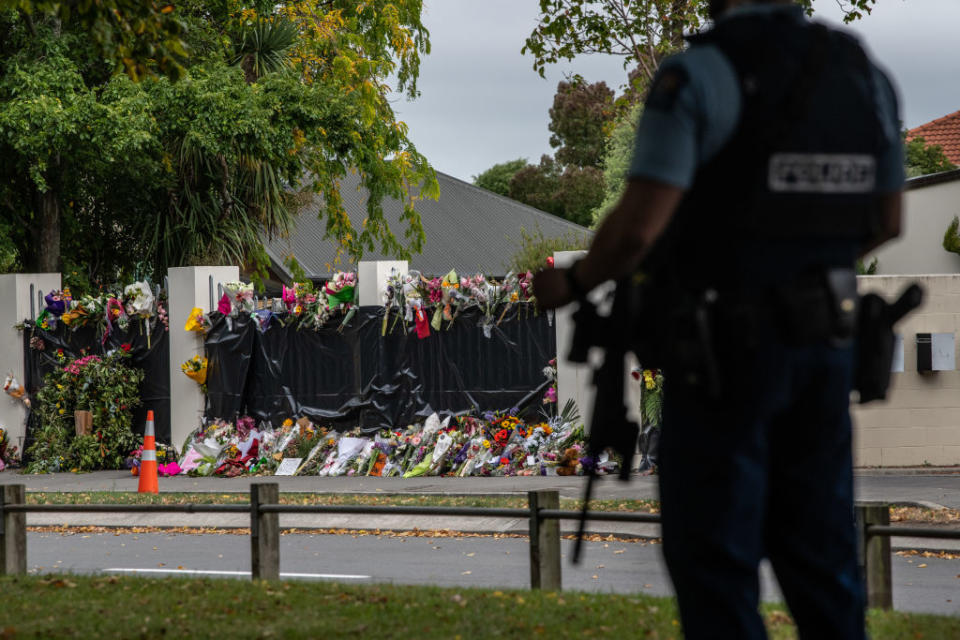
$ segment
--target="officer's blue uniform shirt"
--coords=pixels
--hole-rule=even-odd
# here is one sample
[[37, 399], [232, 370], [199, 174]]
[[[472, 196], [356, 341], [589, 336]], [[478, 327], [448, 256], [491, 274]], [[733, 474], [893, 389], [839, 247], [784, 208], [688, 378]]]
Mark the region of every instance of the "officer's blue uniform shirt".
[[[670, 57], [661, 64], [660, 73], [680, 66], [689, 80], [676, 94], [669, 105], [647, 104], [640, 119], [629, 177], [651, 179], [685, 189], [690, 187], [698, 168], [715, 156], [734, 135], [740, 118], [741, 94], [734, 67], [714, 44], [693, 45], [683, 52]], [[889, 143], [887, 150], [877, 161], [877, 192], [900, 191], [904, 180], [903, 153], [899, 131], [900, 123], [895, 92], [886, 76], [873, 65], [876, 101]], [[806, 19], [799, 6], [748, 5], [732, 9], [720, 19], [751, 12], [784, 11], [801, 21]]]

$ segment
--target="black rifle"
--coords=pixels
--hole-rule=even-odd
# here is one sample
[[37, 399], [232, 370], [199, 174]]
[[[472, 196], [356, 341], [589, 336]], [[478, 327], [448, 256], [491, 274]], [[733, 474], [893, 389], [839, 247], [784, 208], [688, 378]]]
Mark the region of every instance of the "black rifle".
[[[644, 289], [628, 279], [617, 282], [611, 313], [607, 316], [600, 316], [595, 305], [586, 299], [580, 300], [578, 309], [573, 315], [575, 326], [568, 361], [587, 364], [590, 347], [598, 347], [604, 350], [604, 361], [594, 372], [593, 383], [596, 388], [590, 426], [587, 454], [593, 463], [586, 468], [587, 478], [577, 536], [572, 559], [576, 565], [581, 560], [582, 542], [596, 474], [597, 458], [607, 449], [611, 449], [622, 457], [618, 479], [629, 482], [630, 468], [639, 433], [639, 426], [628, 419], [624, 402], [625, 380], [625, 357], [629, 351], [645, 354], [655, 352], [649, 345], [639, 344], [637, 335], [641, 317], [638, 312]], [[923, 291], [917, 284], [911, 284], [892, 305], [875, 294], [866, 294], [860, 300], [857, 322], [857, 355], [853, 387], [859, 391], [861, 403], [885, 397], [889, 385], [894, 341], [893, 325], [922, 303]], [[717, 373], [712, 351], [712, 339], [709, 320], [705, 311], [712, 302], [708, 295], [697, 308], [696, 319], [701, 357], [705, 360], [707, 392], [716, 396]]]
[[629, 481], [630, 469], [639, 433], [639, 425], [627, 419], [627, 410], [624, 403], [625, 379], [625, 356], [630, 351], [636, 328], [632, 324], [630, 293], [635, 290], [627, 281], [620, 281], [617, 285], [610, 316], [600, 316], [595, 305], [586, 299], [580, 300], [578, 309], [573, 315], [575, 326], [568, 359], [572, 362], [587, 363], [590, 348], [594, 346], [604, 348], [604, 362], [594, 371], [593, 382], [596, 389], [590, 427], [587, 454], [592, 462], [586, 467], [587, 479], [578, 531], [573, 554], [573, 563], [579, 563], [584, 532], [599, 457], [608, 447], [622, 457], [618, 478], [622, 481]]

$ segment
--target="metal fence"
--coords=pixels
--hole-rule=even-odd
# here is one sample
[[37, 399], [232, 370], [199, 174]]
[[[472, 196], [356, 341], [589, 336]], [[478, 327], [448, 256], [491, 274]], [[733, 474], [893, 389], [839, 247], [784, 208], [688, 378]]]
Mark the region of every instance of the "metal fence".
[[[561, 586], [560, 520], [579, 520], [580, 511], [559, 510], [559, 491], [528, 491], [528, 508], [503, 508], [280, 504], [279, 484], [274, 483], [256, 483], [250, 487], [250, 505], [198, 504], [154, 505], [81, 504], [27, 504], [24, 485], [0, 485], [0, 574], [25, 574], [27, 569], [26, 513], [245, 513], [250, 515], [252, 579], [279, 579], [279, 513], [486, 517], [528, 519], [530, 584], [532, 589], [560, 590]], [[960, 539], [960, 529], [890, 526], [889, 503], [858, 503], [856, 510], [861, 540], [860, 557], [869, 608], [892, 609], [893, 603], [890, 537]], [[601, 512], [589, 511], [586, 518], [593, 521], [647, 523], [660, 523], [660, 515], [634, 512]]]

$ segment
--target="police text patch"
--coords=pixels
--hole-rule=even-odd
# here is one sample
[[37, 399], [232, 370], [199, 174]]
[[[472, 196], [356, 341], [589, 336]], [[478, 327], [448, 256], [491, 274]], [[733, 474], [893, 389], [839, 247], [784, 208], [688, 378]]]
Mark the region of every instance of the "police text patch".
[[876, 160], [872, 155], [854, 154], [779, 153], [771, 156], [769, 163], [768, 188], [774, 192], [799, 193], [867, 193], [873, 191], [876, 185]]

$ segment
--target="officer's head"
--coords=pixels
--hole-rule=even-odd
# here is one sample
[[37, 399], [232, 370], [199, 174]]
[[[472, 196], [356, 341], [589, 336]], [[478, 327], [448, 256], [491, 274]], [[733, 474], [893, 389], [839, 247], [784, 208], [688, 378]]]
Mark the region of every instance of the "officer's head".
[[708, 12], [711, 19], [715, 20], [725, 12], [733, 7], [751, 4], [792, 4], [794, 0], [709, 0]]

